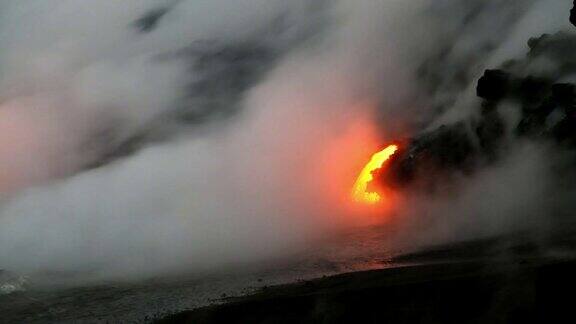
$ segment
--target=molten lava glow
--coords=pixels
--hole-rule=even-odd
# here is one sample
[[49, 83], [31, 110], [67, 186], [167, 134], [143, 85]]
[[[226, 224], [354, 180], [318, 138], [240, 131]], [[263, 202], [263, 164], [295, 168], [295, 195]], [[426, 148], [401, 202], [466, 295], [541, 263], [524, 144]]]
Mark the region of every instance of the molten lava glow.
[[368, 185], [373, 179], [372, 172], [381, 168], [386, 161], [390, 159], [390, 157], [394, 155], [398, 149], [398, 145], [390, 145], [383, 150], [373, 155], [368, 164], [363, 168], [354, 185], [352, 193], [352, 197], [356, 202], [370, 204], [378, 204], [382, 199], [381, 195], [376, 192], [367, 192]]

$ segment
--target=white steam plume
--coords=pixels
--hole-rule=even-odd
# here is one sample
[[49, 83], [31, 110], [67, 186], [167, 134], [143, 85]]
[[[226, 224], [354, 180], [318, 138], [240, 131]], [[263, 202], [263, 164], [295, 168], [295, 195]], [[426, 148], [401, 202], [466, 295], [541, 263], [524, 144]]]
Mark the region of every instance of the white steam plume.
[[[413, 77], [421, 63], [450, 43], [455, 48], [439, 69], [451, 74], [456, 66], [465, 69], [471, 82], [464, 90], [447, 87], [428, 97], [427, 107], [447, 102], [443, 121], [468, 117], [461, 107], [468, 107], [473, 81], [482, 70], [505, 59], [526, 41], [523, 26], [541, 25], [540, 20], [557, 14], [566, 4], [553, 0], [518, 1], [517, 6], [506, 5], [509, 1], [487, 1], [475, 25], [462, 26], [473, 2], [376, 0], [304, 1], [265, 0], [171, 1], [149, 0], [111, 1], [0, 1], [0, 190], [5, 196], [0, 212], [0, 268], [23, 272], [46, 271], [86, 271], [105, 277], [163, 274], [172, 271], [194, 271], [288, 255], [308, 246], [309, 242], [343, 226], [357, 225], [359, 217], [342, 206], [354, 173], [370, 151], [436, 115], [434, 111], [420, 109], [423, 96], [416, 92], [418, 84]], [[483, 193], [526, 186], [525, 174], [539, 174], [541, 164], [512, 156], [499, 168], [482, 173], [468, 183], [457, 201], [416, 201], [417, 206], [431, 206], [430, 215], [437, 215], [446, 237], [464, 227], [494, 233], [516, 225], [515, 216], [508, 222], [491, 215], [515, 215], [544, 188], [534, 185], [520, 195], [500, 196]], [[198, 121], [185, 127], [168, 117], [176, 110], [203, 111], [202, 102], [188, 98], [213, 88], [190, 89], [189, 84], [207, 77], [190, 67], [204, 62], [190, 53], [206, 47], [225, 48], [248, 44], [266, 48], [274, 58], [257, 84], [253, 82], [233, 104], [243, 108], [227, 122]], [[84, 167], [97, 163], [104, 153], [87, 145], [101, 133], [112, 147], [148, 132], [170, 134], [165, 141], [147, 145], [130, 156], [88, 171]], [[159, 8], [166, 11], [149, 19], [143, 31], [134, 24]], [[455, 217], [465, 208], [474, 208], [476, 222]], [[235, 76], [226, 74], [215, 81], [217, 87]], [[477, 206], [467, 203], [482, 194]], [[248, 66], [252, 70], [267, 65], [258, 63]], [[494, 40], [478, 37], [497, 34]], [[481, 52], [488, 42], [492, 51]], [[379, 107], [380, 119], [373, 117]]]
[[[137, 33], [132, 23], [151, 10], [167, 3], [160, 1], [48, 1], [39, 6], [35, 1], [1, 2], [3, 16], [0, 38], [0, 56], [2, 112], [15, 122], [13, 128], [3, 128], [0, 137], [18, 140], [0, 142], [10, 176], [1, 189], [12, 198], [4, 200], [0, 214], [0, 267], [15, 271], [87, 271], [107, 278], [128, 275], [151, 275], [173, 271], [197, 271], [236, 262], [247, 262], [289, 254], [336, 228], [357, 223], [340, 205], [354, 179], [349, 177], [375, 145], [379, 135], [370, 116], [381, 101], [382, 89], [377, 83], [394, 75], [394, 86], [400, 85], [402, 95], [390, 91], [386, 103], [399, 102], [409, 91], [409, 76], [395, 61], [402, 53], [400, 31], [407, 28], [400, 17], [409, 16], [417, 7], [416, 3], [406, 6], [400, 1], [345, 1], [320, 3], [246, 0], [242, 1], [181, 1], [173, 4], [150, 33]], [[245, 94], [240, 104], [244, 110], [228, 123], [197, 124], [204, 132], [182, 132], [170, 141], [151, 145], [128, 157], [92, 170], [79, 172], [84, 164], [99, 156], [82, 145], [110, 122], [117, 130], [109, 135], [112, 143], [140, 132], [186, 100], [186, 82], [197, 77], [178, 53], [203, 43], [236, 44], [246, 41], [269, 45], [281, 53], [288, 52], [258, 85]], [[265, 32], [281, 18], [286, 30], [275, 38]], [[402, 108], [390, 105], [387, 111], [403, 115]], [[37, 183], [42, 185], [20, 191], [16, 190]], [[161, 127], [174, 127], [168, 121]]]

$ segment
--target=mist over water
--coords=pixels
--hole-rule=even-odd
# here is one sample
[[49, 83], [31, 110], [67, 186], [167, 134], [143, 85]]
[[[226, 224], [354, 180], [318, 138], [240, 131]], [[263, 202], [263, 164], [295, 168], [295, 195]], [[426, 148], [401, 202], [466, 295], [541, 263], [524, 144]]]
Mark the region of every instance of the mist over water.
[[200, 272], [291, 256], [313, 248], [316, 242], [343, 230], [382, 220], [393, 223], [397, 237], [386, 242], [397, 247], [506, 232], [525, 226], [523, 215], [529, 211], [534, 224], [542, 224], [537, 215], [547, 205], [539, 198], [548, 193], [547, 150], [535, 144], [515, 145], [499, 164], [460, 182], [455, 195], [441, 198], [405, 197], [392, 217], [350, 207], [349, 194], [354, 178], [369, 155], [394, 140], [415, 135], [424, 129], [472, 117], [475, 102], [474, 85], [484, 69], [524, 55], [528, 38], [542, 33], [568, 29], [568, 19], [557, 19], [568, 11], [569, 3], [557, 0], [493, 1], [303, 1], [238, 0], [198, 1], [4, 1], [0, 1], [0, 193], [0, 268], [23, 273], [48, 272], [78, 272], [104, 279], [147, 277], [175, 272]]

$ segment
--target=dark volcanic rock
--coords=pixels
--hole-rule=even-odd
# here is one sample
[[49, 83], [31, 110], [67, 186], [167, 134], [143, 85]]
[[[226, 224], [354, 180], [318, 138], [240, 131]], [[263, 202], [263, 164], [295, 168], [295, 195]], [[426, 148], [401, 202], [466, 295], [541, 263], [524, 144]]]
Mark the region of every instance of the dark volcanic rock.
[[478, 82], [477, 87], [477, 95], [482, 98], [493, 101], [503, 99], [510, 90], [510, 75], [504, 71], [498, 70], [486, 70], [484, 74]]
[[472, 142], [465, 124], [459, 122], [458, 124], [447, 126], [443, 126], [433, 131], [424, 134], [414, 139], [408, 144], [407, 148], [403, 149], [390, 160], [390, 168], [378, 170], [374, 172], [376, 178], [386, 177], [386, 183], [394, 185], [401, 185], [417, 181], [428, 190], [434, 190], [434, 183], [438, 177], [445, 176], [447, 172], [451, 172], [458, 170], [463, 172], [472, 169], [473, 160], [477, 152]]
[[576, 37], [573, 33], [559, 32], [552, 35], [545, 34], [537, 38], [533, 38], [528, 42], [530, 49], [526, 60], [518, 62], [516, 69], [520, 70], [524, 68], [528, 68], [535, 62], [539, 62], [546, 61], [552, 64], [553, 68], [543, 72], [543, 76], [557, 80], [563, 77], [568, 76], [576, 70]]
[[[485, 71], [476, 86], [476, 94], [484, 101], [477, 107], [478, 113], [473, 118], [450, 125], [445, 125], [436, 130], [423, 133], [412, 139], [390, 162], [390, 166], [386, 171], [376, 174], [376, 179], [392, 185], [419, 187], [425, 180], [425, 189], [434, 188], [434, 182], [445, 182], [453, 172], [470, 173], [478, 167], [498, 160], [503, 142], [510, 139], [505, 136], [507, 126], [511, 131], [513, 136], [534, 140], [550, 141], [570, 149], [576, 149], [576, 85], [557, 81], [564, 77], [576, 73], [576, 36], [565, 33], [558, 33], [553, 35], [545, 35], [529, 40], [529, 53], [524, 60], [510, 61], [501, 69], [490, 69]], [[515, 125], [506, 125], [500, 111], [504, 102], [510, 102], [520, 113], [520, 121]], [[541, 57], [551, 64], [549, 69], [537, 74], [525, 74]], [[426, 179], [421, 178], [422, 173]]]
[[576, 26], [576, 1], [574, 1], [574, 7], [572, 9], [570, 13], [570, 22], [574, 25]]
[[476, 124], [475, 134], [478, 140], [480, 153], [485, 155], [488, 160], [492, 161], [496, 159], [498, 154], [497, 152], [500, 143], [505, 134], [505, 124], [498, 112], [492, 105], [484, 105], [482, 108], [482, 114], [477, 126]]

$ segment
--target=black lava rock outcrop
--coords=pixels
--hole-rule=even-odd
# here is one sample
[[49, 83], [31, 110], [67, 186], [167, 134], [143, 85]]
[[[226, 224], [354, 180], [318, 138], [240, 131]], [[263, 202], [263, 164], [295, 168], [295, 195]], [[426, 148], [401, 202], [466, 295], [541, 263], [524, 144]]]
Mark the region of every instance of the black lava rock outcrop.
[[[470, 174], [478, 168], [498, 160], [505, 142], [515, 138], [522, 138], [528, 140], [548, 141], [569, 150], [576, 150], [576, 85], [563, 81], [568, 76], [576, 74], [576, 36], [563, 32], [552, 35], [545, 35], [528, 41], [529, 51], [525, 58], [506, 62], [500, 69], [487, 69], [476, 85], [476, 95], [482, 102], [476, 107], [477, 113], [468, 119], [455, 123], [442, 126], [435, 130], [423, 133], [410, 140], [406, 146], [391, 160], [388, 168], [376, 175], [377, 179], [396, 186], [411, 186], [428, 190], [435, 187], [435, 183], [445, 183], [451, 174]], [[517, 109], [519, 113], [519, 120], [506, 123], [503, 116], [504, 109]], [[540, 68], [542, 60], [548, 62], [545, 69]], [[506, 136], [508, 128], [512, 138]]]
[[576, 1], [574, 1], [574, 7], [572, 9], [570, 13], [570, 22], [574, 25], [576, 26]]
[[401, 148], [400, 152], [392, 157], [389, 168], [374, 171], [375, 178], [385, 178], [386, 183], [394, 185], [417, 184], [431, 192], [435, 190], [435, 180], [439, 177], [446, 177], [454, 170], [469, 171], [473, 169], [477, 153], [468, 133], [467, 125], [463, 123], [459, 123], [449, 126], [443, 126], [433, 131], [412, 139], [407, 148]]

